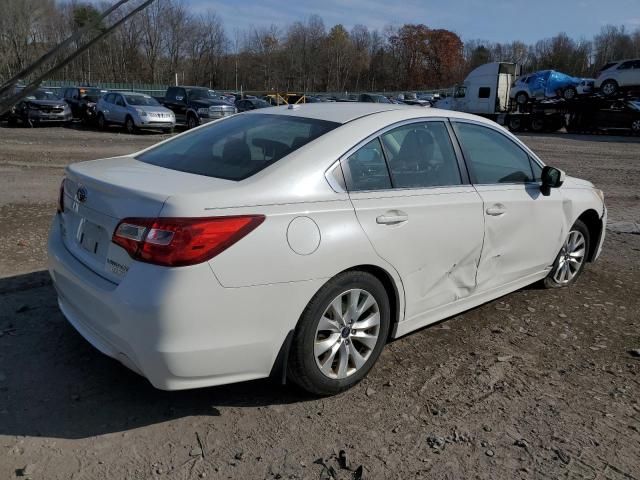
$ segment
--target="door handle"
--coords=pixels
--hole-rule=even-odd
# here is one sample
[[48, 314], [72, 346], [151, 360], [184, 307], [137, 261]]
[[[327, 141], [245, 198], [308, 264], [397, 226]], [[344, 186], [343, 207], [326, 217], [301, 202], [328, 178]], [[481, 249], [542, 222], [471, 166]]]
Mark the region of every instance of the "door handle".
[[486, 209], [486, 213], [491, 216], [498, 216], [502, 215], [506, 212], [506, 208], [503, 204], [497, 203]]
[[405, 212], [397, 211], [389, 211], [382, 215], [376, 217], [376, 223], [380, 224], [389, 225], [393, 225], [401, 223], [408, 221], [408, 216]]

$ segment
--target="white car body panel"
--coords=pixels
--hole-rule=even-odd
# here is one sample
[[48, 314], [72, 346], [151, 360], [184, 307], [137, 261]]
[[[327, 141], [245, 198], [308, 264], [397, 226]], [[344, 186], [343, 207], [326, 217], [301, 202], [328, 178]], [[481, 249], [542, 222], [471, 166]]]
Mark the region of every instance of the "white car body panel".
[[[620, 87], [640, 86], [640, 59], [625, 59], [616, 63], [607, 69], [600, 72], [596, 78], [594, 84], [595, 89], [600, 89], [603, 83], [607, 80], [615, 80]], [[628, 62], [633, 60], [637, 64], [635, 68], [622, 69], [618, 68], [624, 63]]]
[[[135, 155], [70, 165], [66, 170], [64, 213], [55, 216], [49, 238], [49, 267], [64, 315], [95, 347], [148, 378], [155, 387], [172, 390], [222, 384], [269, 376], [287, 336], [310, 300], [327, 281], [342, 271], [363, 265], [384, 272], [393, 287], [397, 307], [391, 336], [397, 337], [510, 292], [546, 276], [569, 226], [586, 210], [594, 210], [599, 218], [606, 219], [606, 209], [591, 183], [567, 177], [563, 186], [542, 197], [538, 185], [468, 185], [349, 193], [331, 186], [324, 174], [360, 142], [391, 125], [413, 119], [455, 118], [481, 123], [508, 136], [535, 158], [535, 154], [504, 129], [489, 121], [464, 113], [382, 104], [309, 104], [295, 109], [271, 107], [270, 114], [332, 119], [345, 123], [247, 179], [236, 182], [176, 171], [136, 161]], [[120, 219], [131, 217], [200, 217], [263, 214], [267, 219], [246, 237], [207, 262], [185, 267], [164, 267], [132, 260], [121, 246], [110, 243], [92, 254], [79, 240], [82, 222], [96, 223], [107, 242]], [[393, 225], [379, 224], [376, 218], [396, 210], [407, 214], [408, 221]], [[497, 202], [507, 207], [504, 216], [488, 217], [485, 210]], [[76, 197], [81, 186], [88, 190], [84, 203]], [[239, 115], [260, 115], [259, 110]], [[601, 250], [603, 232], [596, 250]]]

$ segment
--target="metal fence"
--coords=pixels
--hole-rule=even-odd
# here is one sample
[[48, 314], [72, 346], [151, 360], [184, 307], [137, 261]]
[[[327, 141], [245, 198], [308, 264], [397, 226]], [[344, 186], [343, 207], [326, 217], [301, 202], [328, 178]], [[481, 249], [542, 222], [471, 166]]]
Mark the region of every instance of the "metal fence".
[[[138, 92], [154, 96], [163, 96], [169, 85], [157, 84], [150, 84], [122, 82], [91, 82], [90, 86], [106, 90], [112, 90]], [[66, 81], [59, 81], [51, 80], [42, 83], [42, 88], [44, 88], [59, 91], [65, 88], [78, 85], [78, 82]]]

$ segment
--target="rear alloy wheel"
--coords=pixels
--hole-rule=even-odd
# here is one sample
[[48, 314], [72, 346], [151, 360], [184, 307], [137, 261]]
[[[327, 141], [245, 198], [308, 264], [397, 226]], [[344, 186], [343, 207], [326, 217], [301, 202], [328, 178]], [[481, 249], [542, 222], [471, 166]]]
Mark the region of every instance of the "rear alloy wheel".
[[602, 91], [605, 96], [611, 96], [617, 93], [618, 89], [618, 85], [616, 81], [614, 80], [606, 80], [606, 81], [602, 83], [601, 88]]
[[125, 123], [125, 129], [127, 133], [132, 134], [137, 133], [137, 129], [133, 120], [130, 116], [126, 118]]
[[568, 286], [574, 282], [581, 273], [585, 265], [590, 245], [589, 231], [584, 223], [578, 220], [571, 229], [554, 263], [551, 271], [544, 280], [544, 285], [548, 288], [556, 288]]
[[388, 334], [390, 322], [390, 306], [388, 297], [382, 284], [377, 278], [367, 272], [351, 271], [339, 275], [330, 280], [314, 297], [306, 308], [294, 333], [288, 366], [288, 374], [292, 381], [304, 389], [316, 395], [329, 395], [341, 392], [357, 384], [370, 370], [382, 351]]

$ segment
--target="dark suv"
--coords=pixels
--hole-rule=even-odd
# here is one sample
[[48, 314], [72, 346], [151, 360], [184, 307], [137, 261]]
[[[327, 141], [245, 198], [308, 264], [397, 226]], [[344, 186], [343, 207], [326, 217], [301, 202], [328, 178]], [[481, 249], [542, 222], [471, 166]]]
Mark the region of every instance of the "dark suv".
[[174, 112], [176, 119], [176, 124], [182, 124], [187, 126], [187, 128], [193, 128], [201, 124], [224, 117], [236, 114], [237, 110], [235, 106], [221, 99], [219, 94], [214, 91], [204, 87], [182, 86], [169, 87], [162, 102], [164, 106], [168, 108]]

